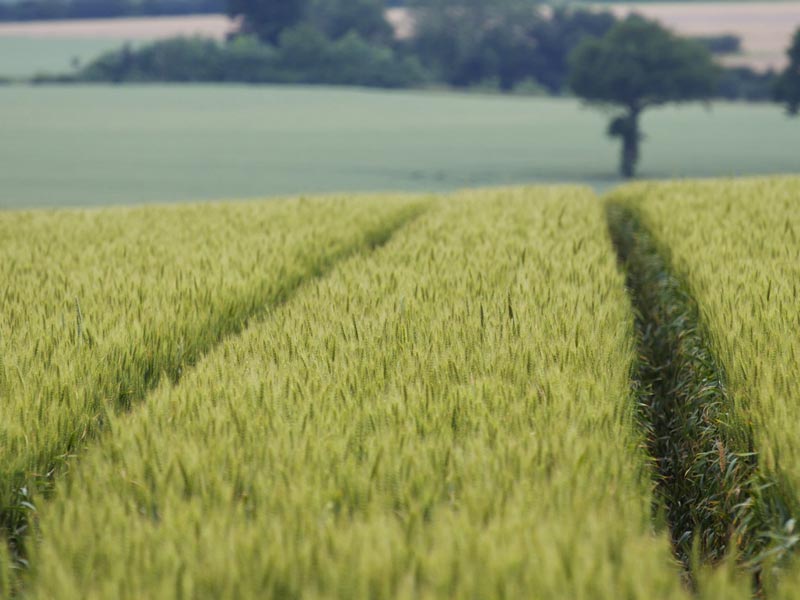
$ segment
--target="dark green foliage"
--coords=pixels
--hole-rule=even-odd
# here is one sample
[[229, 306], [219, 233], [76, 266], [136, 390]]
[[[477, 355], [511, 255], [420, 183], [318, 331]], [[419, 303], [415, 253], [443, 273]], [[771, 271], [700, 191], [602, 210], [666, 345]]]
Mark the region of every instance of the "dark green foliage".
[[331, 41], [312, 26], [302, 25], [283, 33], [277, 47], [264, 44], [252, 37], [242, 36], [226, 44], [200, 38], [179, 38], [157, 42], [135, 49], [130, 46], [105, 54], [89, 65], [78, 75], [79, 79], [88, 81], [141, 82], [148, 81], [282, 83], [319, 83], [384, 87], [408, 87], [425, 81], [426, 73], [415, 60], [399, 56], [389, 48], [368, 43], [355, 33], [351, 33], [336, 41]]
[[386, 3], [382, 0], [228, 0], [228, 15], [242, 17], [244, 21], [243, 33], [257, 34], [260, 39], [271, 44], [277, 44], [283, 32], [302, 23], [310, 23], [327, 37], [334, 40], [341, 38], [352, 32], [358, 33], [361, 37], [371, 42], [390, 43], [393, 37], [393, 30], [385, 18]]
[[637, 17], [631, 17], [617, 24], [601, 39], [590, 39], [583, 42], [573, 56], [570, 84], [573, 90], [587, 101], [620, 105], [641, 109], [670, 102], [681, 102], [707, 98], [713, 91], [717, 71], [707, 50], [698, 44], [678, 37], [656, 23]]
[[577, 95], [591, 103], [621, 107], [624, 117], [616, 117], [609, 130], [610, 134], [623, 140], [621, 173], [628, 178], [634, 175], [639, 157], [639, 117], [646, 108], [672, 102], [682, 102], [710, 98], [714, 92], [718, 71], [712, 62], [710, 53], [699, 44], [678, 37], [656, 23], [637, 17], [631, 17], [618, 23], [601, 39], [586, 39], [574, 52], [571, 62], [570, 86]]
[[491, 77], [499, 77], [503, 88], [507, 89], [512, 86], [517, 74], [532, 57], [535, 50], [535, 41], [531, 34], [532, 25], [541, 17], [538, 12], [539, 0], [470, 0], [455, 2], [448, 0], [418, 0], [411, 5], [415, 10], [417, 26], [415, 37], [412, 43], [415, 52], [426, 66], [432, 69], [438, 78], [453, 86], [468, 86]]
[[559, 8], [554, 10], [550, 18], [539, 20], [533, 26], [533, 36], [536, 42], [535, 52], [530, 58], [532, 69], [531, 75], [553, 93], [561, 93], [566, 89], [569, 72], [569, 57], [576, 47], [588, 37], [601, 38], [616, 24], [616, 19], [611, 13]]
[[250, 36], [239, 36], [223, 47], [218, 46], [216, 51], [223, 57], [220, 63], [220, 71], [217, 75], [222, 81], [237, 81], [249, 83], [255, 83], [280, 79], [280, 74], [275, 65], [278, 52], [271, 46], [260, 43], [258, 39]]
[[720, 55], [735, 54], [741, 51], [741, 37], [731, 34], [722, 34], [724, 35], [694, 36], [691, 39], [702, 45], [712, 53]]
[[385, 19], [386, 3], [382, 0], [312, 0], [309, 16], [310, 21], [329, 38], [338, 39], [351, 32], [357, 33], [367, 41], [388, 44], [392, 41], [394, 34], [393, 28]]
[[774, 87], [776, 82], [776, 76], [773, 71], [759, 72], [747, 67], [730, 67], [721, 70], [715, 97], [731, 100], [758, 101], [768, 101], [772, 99]]
[[489, 80], [497, 80], [501, 89], [509, 90], [522, 81], [534, 79], [552, 93], [561, 93], [564, 89], [567, 77], [569, 53], [587, 36], [603, 36], [616, 21], [610, 13], [558, 8], [545, 17], [537, 0], [493, 0], [486, 2], [454, 2], [447, 0], [419, 0], [413, 4], [419, 25], [411, 46], [424, 64], [433, 70], [440, 79], [453, 86], [470, 86]]
[[106, 53], [87, 66], [81, 76], [89, 81], [111, 81], [117, 83], [125, 81], [176, 81], [180, 82], [209, 81], [219, 78], [222, 65], [222, 54], [218, 45], [213, 40], [197, 38], [174, 38], [147, 45], [137, 50], [128, 45], [117, 51]]
[[800, 28], [793, 37], [793, 42], [787, 53], [790, 61], [790, 63], [781, 75], [776, 83], [775, 90], [775, 99], [779, 102], [785, 104], [788, 112], [792, 116], [797, 115], [800, 110]]
[[228, 14], [234, 17], [238, 16], [243, 18], [243, 26], [244, 32], [254, 34], [263, 40], [275, 44], [283, 31], [296, 25], [305, 19], [310, 0], [228, 0]]
[[317, 83], [372, 86], [379, 87], [404, 87], [418, 84], [426, 80], [426, 73], [415, 59], [399, 57], [391, 48], [368, 43], [353, 31], [335, 41], [331, 41], [311, 26], [301, 26], [285, 33], [278, 49], [278, 63], [287, 80], [297, 83]]

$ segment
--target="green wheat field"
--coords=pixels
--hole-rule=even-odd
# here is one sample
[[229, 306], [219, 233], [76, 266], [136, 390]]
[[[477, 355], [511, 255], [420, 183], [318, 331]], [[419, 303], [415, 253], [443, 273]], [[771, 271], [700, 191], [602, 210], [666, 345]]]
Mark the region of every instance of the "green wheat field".
[[[602, 196], [585, 186], [503, 187], [455, 192], [336, 196], [238, 202], [0, 212], [0, 597], [49, 598], [554, 598], [603, 599], [799, 597], [796, 521], [800, 508], [800, 178], [773, 178], [629, 184]], [[646, 368], [653, 331], [672, 344], [666, 370]], [[671, 408], [668, 430], [651, 413], [683, 388], [693, 411]], [[691, 468], [669, 477], [664, 461], [678, 454]], [[670, 454], [653, 455], [665, 430]]]

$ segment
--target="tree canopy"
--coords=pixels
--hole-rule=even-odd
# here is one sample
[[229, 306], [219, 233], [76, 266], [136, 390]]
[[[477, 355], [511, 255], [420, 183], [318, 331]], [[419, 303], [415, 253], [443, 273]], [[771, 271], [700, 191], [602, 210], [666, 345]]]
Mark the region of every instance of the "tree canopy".
[[228, 15], [243, 17], [243, 32], [258, 35], [262, 40], [274, 45], [278, 43], [283, 32], [302, 23], [310, 23], [329, 38], [335, 40], [354, 32], [366, 40], [373, 42], [388, 42], [393, 36], [393, 31], [385, 18], [386, 0], [228, 0]]
[[684, 102], [707, 98], [714, 92], [717, 69], [708, 50], [694, 41], [679, 37], [655, 23], [639, 17], [631, 17], [615, 25], [602, 39], [586, 39], [576, 50], [573, 56], [570, 83], [574, 92], [589, 102], [615, 104], [642, 110], [648, 107], [673, 102]]
[[775, 97], [777, 101], [785, 104], [790, 115], [797, 115], [800, 110], [800, 28], [793, 37], [793, 42], [787, 53], [789, 57], [790, 63], [781, 75], [776, 83]]
[[263, 40], [272, 44], [277, 43], [283, 31], [301, 22], [305, 17], [310, 0], [228, 0], [228, 14], [233, 17], [239, 16], [243, 17], [243, 28], [245, 32], [256, 34]]
[[350, 33], [356, 33], [365, 40], [387, 43], [393, 39], [394, 32], [392, 27], [385, 18], [386, 4], [385, 0], [312, 0], [309, 18], [325, 35], [332, 39], [339, 39]]
[[411, 0], [407, 3], [416, 15], [416, 28], [413, 45], [416, 52], [425, 65], [432, 69], [441, 79], [452, 85], [463, 86], [474, 84], [486, 78], [495, 76], [501, 79], [501, 86], [507, 90], [518, 77], [515, 73], [526, 63], [532, 63], [536, 48], [530, 27], [541, 18], [538, 9], [541, 0]]
[[570, 87], [578, 96], [591, 103], [622, 108], [624, 114], [613, 117], [608, 134], [623, 141], [621, 172], [626, 177], [633, 176], [639, 157], [639, 148], [642, 137], [639, 126], [640, 113], [647, 108], [673, 102], [685, 102], [710, 98], [715, 91], [718, 71], [708, 50], [698, 43], [675, 35], [658, 24], [639, 17], [631, 17], [618, 23], [600, 39], [587, 39], [577, 47], [571, 59]]

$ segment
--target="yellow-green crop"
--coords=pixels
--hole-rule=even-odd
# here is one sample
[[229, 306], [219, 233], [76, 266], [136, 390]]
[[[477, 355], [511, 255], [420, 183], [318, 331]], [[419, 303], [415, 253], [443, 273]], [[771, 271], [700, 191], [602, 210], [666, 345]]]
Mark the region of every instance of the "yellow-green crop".
[[[725, 375], [733, 413], [726, 426], [734, 438], [745, 440], [756, 454], [758, 472], [771, 485], [750, 501], [759, 502], [777, 494], [768, 508], [776, 525], [770, 536], [768, 549], [777, 554], [799, 542], [793, 519], [800, 515], [800, 437], [797, 430], [800, 423], [800, 244], [800, 180], [789, 178], [631, 185], [615, 193], [613, 198], [633, 208], [670, 257], [673, 268], [686, 283], [699, 306], [703, 324]], [[795, 569], [780, 593], [792, 596], [798, 588], [800, 570]]]
[[52, 475], [108, 419], [108, 414], [141, 398], [165, 375], [175, 381], [186, 367], [226, 335], [242, 330], [247, 320], [286, 298], [301, 282], [328, 269], [334, 261], [386, 238], [416, 210], [419, 199], [385, 197], [379, 201], [332, 199], [88, 211], [8, 212], [0, 214], [0, 479], [0, 538], [7, 537], [16, 549], [25, 532], [26, 514], [34, 510], [36, 489], [48, 486]]
[[634, 358], [633, 320], [598, 202], [589, 191], [565, 188], [468, 193], [438, 203], [372, 255], [359, 255], [337, 265], [329, 276], [309, 282], [290, 300], [208, 354], [176, 385], [165, 380], [132, 414], [110, 415], [106, 433], [65, 479], [54, 500], [41, 508], [40, 544], [35, 545], [27, 592], [34, 598], [483, 598], [686, 598], [666, 534], [653, 532], [651, 478], [637, 426], [629, 378]]

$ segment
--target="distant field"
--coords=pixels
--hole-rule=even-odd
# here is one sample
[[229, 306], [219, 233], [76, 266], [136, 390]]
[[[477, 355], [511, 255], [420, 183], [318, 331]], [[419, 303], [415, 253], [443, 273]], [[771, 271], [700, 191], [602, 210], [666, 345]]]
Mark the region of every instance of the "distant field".
[[25, 77], [42, 73], [65, 73], [71, 71], [76, 64], [85, 64], [104, 52], [119, 47], [121, 43], [119, 39], [87, 38], [63, 38], [57, 37], [39, 38], [20, 36], [0, 36], [0, 77]]
[[0, 76], [23, 77], [38, 73], [61, 73], [70, 71], [76, 62], [86, 63], [105, 51], [117, 48], [124, 42], [141, 42], [181, 35], [199, 35], [222, 40], [234, 26], [234, 22], [222, 15], [192, 16], [54, 21], [15, 23], [0, 23]]
[[[135, 87], [9, 87], [0, 87], [0, 207], [95, 205], [337, 192], [341, 191], [432, 190], [531, 182], [584, 182], [601, 189], [616, 184], [618, 144], [604, 135], [607, 117], [574, 101], [495, 96], [284, 87], [147, 86]], [[713, 176], [797, 172], [800, 153], [800, 122], [787, 119], [778, 107], [716, 103], [710, 111], [698, 106], [647, 112], [644, 121], [646, 137], [641, 175], [647, 178]]]
[[52, 21], [13, 22], [0, 23], [0, 36], [21, 36], [39, 38], [53, 37], [60, 38], [100, 38], [123, 39], [152, 39], [183, 35], [201, 35], [221, 39], [234, 28], [236, 22], [223, 15], [194, 15], [183, 16], [74, 20]]

